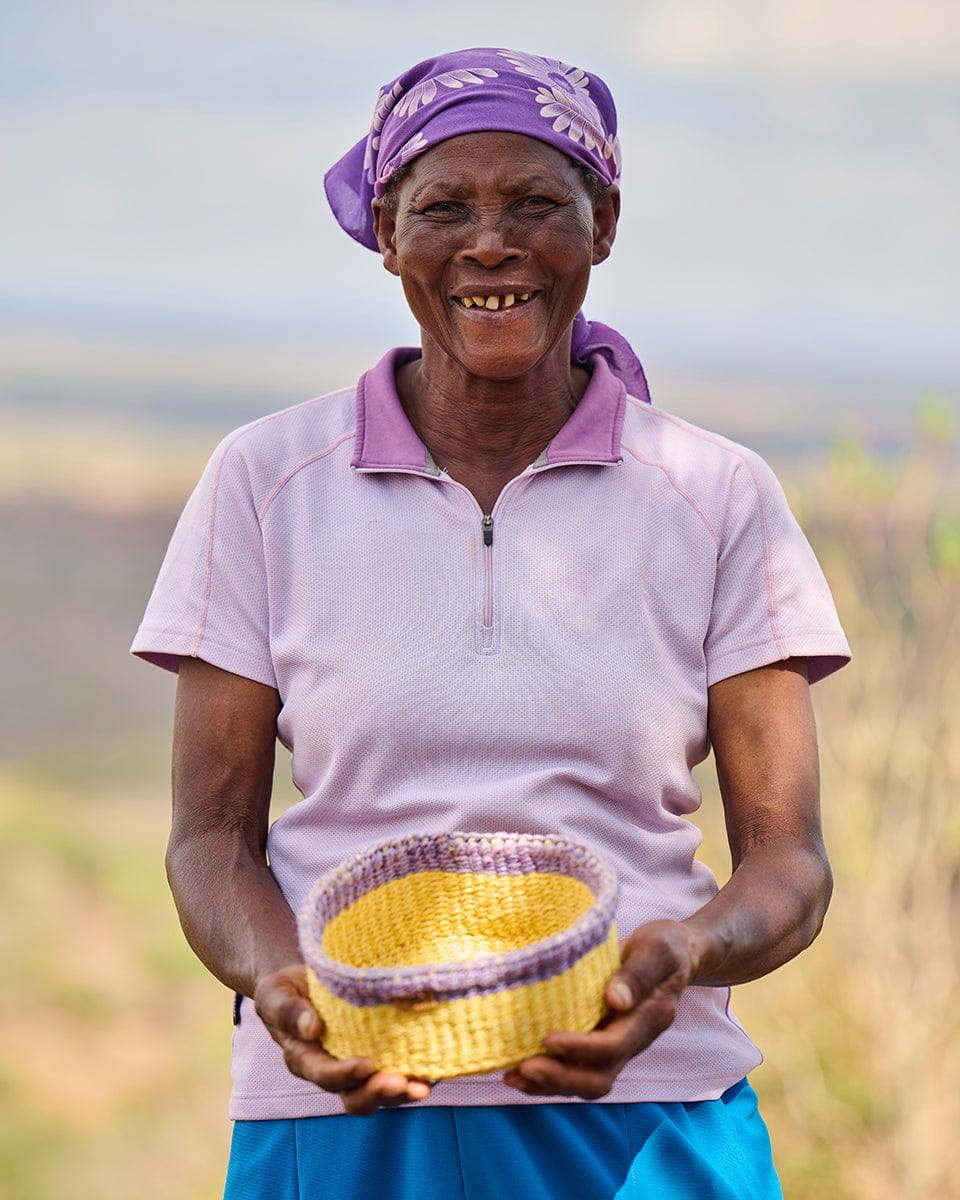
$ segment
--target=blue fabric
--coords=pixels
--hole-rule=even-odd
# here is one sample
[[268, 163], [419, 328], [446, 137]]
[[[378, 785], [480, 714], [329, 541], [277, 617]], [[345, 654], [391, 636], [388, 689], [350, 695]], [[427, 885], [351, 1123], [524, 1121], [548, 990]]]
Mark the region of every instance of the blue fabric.
[[511, 1195], [552, 1200], [783, 1200], [771, 1158], [769, 1141], [753, 1090], [744, 1079], [717, 1100], [693, 1103], [553, 1104], [523, 1106], [400, 1108], [366, 1118], [343, 1116], [236, 1123], [224, 1200], [433, 1200], [500, 1200]]

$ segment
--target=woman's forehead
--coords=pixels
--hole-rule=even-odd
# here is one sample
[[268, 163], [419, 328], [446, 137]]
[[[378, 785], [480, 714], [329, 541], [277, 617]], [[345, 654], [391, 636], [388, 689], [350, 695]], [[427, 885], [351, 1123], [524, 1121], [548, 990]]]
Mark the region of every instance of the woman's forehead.
[[401, 183], [418, 188], [440, 184], [452, 189], [471, 189], [479, 178], [495, 178], [502, 190], [522, 190], [538, 181], [576, 183], [582, 180], [578, 164], [555, 148], [533, 137], [509, 132], [490, 131], [463, 134], [446, 140], [425, 151], [410, 163]]

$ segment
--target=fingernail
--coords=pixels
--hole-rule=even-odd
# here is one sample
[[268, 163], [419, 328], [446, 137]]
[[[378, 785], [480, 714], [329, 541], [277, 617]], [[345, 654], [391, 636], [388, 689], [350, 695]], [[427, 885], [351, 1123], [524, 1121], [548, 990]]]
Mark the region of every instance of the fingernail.
[[617, 1006], [623, 1008], [628, 1008], [632, 1006], [634, 1002], [632, 992], [628, 985], [621, 980], [617, 980], [610, 985], [608, 994], [612, 1000], [616, 1002]]
[[297, 1022], [297, 1028], [299, 1036], [305, 1039], [310, 1040], [316, 1037], [317, 1031], [317, 1018], [313, 1013], [305, 1011], [299, 1015]]

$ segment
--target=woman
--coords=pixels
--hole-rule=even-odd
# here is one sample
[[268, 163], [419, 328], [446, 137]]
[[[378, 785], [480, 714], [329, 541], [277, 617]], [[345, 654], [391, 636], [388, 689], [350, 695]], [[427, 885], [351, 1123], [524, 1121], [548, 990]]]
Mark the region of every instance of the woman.
[[[771, 473], [754, 454], [651, 407], [639, 362], [622, 336], [580, 315], [591, 269], [610, 254], [620, 210], [615, 107], [603, 82], [563, 63], [511, 51], [478, 48], [422, 62], [380, 91], [372, 130], [327, 176], [328, 197], [341, 225], [398, 276], [423, 336], [420, 350], [393, 350], [353, 388], [263, 419], [222, 444], [180, 521], [133, 651], [179, 673], [169, 875], [187, 937], [204, 963], [238, 995], [232, 1112], [236, 1122], [227, 1196], [498, 1196], [518, 1186], [534, 1195], [768, 1197], [780, 1194], [747, 1076], [760, 1056], [729, 1011], [729, 985], [761, 976], [801, 951], [819, 931], [831, 883], [820, 832], [816, 743], [807, 687], [849, 657], [826, 585]], [[619, 869], [624, 961], [605, 989], [609, 1016], [593, 1033], [554, 1032], [539, 1055], [500, 1075], [430, 1084], [324, 1053], [322, 1023], [308, 1004], [293, 915], [318, 875], [360, 847], [404, 832], [453, 830], [558, 832], [588, 842]], [[698, 790], [689, 772], [713, 743], [735, 870], [722, 890], [696, 858]], [[267, 830], [276, 737], [293, 750], [293, 776], [305, 798]]]

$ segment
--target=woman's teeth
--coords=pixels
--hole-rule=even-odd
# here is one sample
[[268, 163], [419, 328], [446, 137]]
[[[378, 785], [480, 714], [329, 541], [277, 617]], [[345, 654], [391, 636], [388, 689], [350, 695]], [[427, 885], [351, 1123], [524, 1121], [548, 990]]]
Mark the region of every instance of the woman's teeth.
[[508, 308], [512, 306], [517, 302], [524, 302], [530, 299], [530, 293], [518, 294], [509, 293], [501, 296], [494, 295], [485, 297], [481, 296], [466, 296], [458, 298], [465, 308], [479, 307], [494, 311], [501, 307]]

